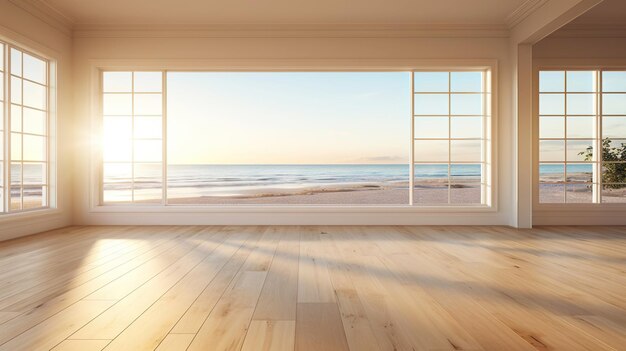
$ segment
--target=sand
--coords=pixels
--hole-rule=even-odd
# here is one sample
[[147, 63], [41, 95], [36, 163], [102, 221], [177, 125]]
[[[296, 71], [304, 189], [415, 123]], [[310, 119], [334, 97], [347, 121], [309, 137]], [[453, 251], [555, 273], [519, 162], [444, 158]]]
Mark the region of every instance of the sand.
[[[169, 198], [167, 203], [177, 205], [196, 205], [211, 204], [230, 205], [265, 204], [269, 205], [278, 204], [332, 205], [406, 205], [409, 201], [409, 188], [407, 182], [401, 183], [369, 184], [318, 187], [294, 189], [264, 189], [262, 193], [252, 193], [244, 195], [230, 197], [208, 196], [181, 198]], [[438, 181], [416, 185], [415, 194], [416, 202], [425, 203], [448, 203], [448, 186]], [[451, 200], [455, 203], [480, 203], [480, 184], [454, 184], [451, 193]]]

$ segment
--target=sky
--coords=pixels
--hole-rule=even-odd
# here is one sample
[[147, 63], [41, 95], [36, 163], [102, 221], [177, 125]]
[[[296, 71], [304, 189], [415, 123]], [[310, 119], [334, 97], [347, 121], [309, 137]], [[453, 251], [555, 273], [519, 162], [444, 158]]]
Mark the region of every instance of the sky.
[[409, 160], [410, 108], [410, 74], [405, 72], [169, 72], [167, 82], [168, 102], [168, 164], [298, 164], [405, 163]]

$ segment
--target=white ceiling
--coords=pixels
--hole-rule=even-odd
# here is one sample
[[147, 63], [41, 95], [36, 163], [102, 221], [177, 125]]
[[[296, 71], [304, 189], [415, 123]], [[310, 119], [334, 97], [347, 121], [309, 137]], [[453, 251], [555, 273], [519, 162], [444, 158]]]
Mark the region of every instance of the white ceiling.
[[187, 25], [208, 24], [400, 24], [505, 24], [508, 17], [524, 4], [535, 0], [39, 0], [58, 11], [76, 24], [97, 25], [142, 25], [183, 24]]

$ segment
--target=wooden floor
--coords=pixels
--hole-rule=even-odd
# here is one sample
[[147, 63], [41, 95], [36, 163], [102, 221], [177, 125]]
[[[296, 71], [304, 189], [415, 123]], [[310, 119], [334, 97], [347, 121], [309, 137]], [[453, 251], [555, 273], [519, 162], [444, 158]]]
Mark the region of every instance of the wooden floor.
[[35, 350], [245, 350], [352, 351], [390, 350], [626, 350], [626, 227], [543, 227], [528, 231], [493, 227], [228, 227], [73, 227], [11, 241], [0, 243], [0, 351]]

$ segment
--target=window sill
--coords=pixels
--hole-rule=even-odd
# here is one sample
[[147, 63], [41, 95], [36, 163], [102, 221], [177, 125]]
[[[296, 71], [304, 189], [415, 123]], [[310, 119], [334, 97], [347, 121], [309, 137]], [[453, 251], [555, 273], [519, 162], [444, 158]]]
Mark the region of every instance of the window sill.
[[298, 206], [290, 205], [281, 206], [271, 205], [257, 205], [253, 206], [247, 205], [235, 206], [231, 205], [225, 206], [217, 206], [213, 205], [209, 206], [200, 205], [196, 206], [184, 205], [166, 205], [168, 206], [156, 205], [152, 206], [146, 205], [142, 206], [132, 205], [99, 205], [91, 208], [91, 213], [490, 213], [498, 211], [495, 207], [482, 205], [472, 206], [411, 206], [407, 205], [371, 206], [352, 206], [302, 205]]
[[13, 213], [4, 213], [0, 214], [0, 224], [12, 221], [20, 220], [24, 220], [44, 218], [51, 216], [60, 214], [62, 212], [56, 208], [45, 208], [43, 209], [30, 210], [26, 211]]

